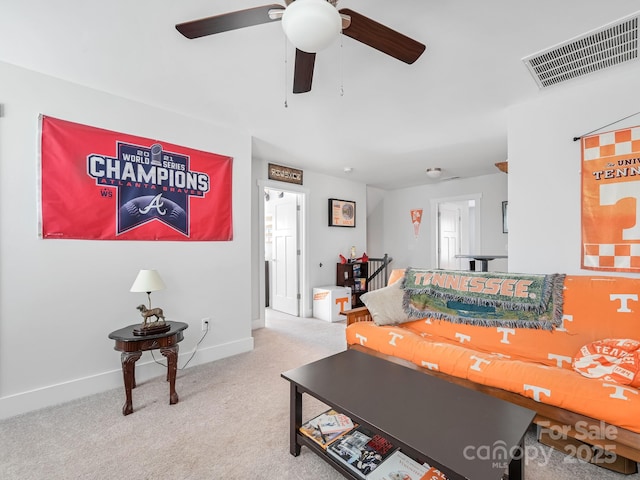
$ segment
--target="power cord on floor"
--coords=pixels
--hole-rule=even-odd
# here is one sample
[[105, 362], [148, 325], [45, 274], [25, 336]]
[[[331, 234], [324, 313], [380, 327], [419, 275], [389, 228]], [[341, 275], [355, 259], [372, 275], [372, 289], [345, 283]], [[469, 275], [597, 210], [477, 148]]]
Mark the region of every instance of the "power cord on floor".
[[[206, 327], [207, 327], [199, 341], [197, 343], [192, 354], [183, 366], [184, 367], [178, 367], [178, 370], [182, 370], [186, 368], [189, 363], [195, 355], [200, 344], [202, 342], [209, 332], [209, 323], [206, 323]], [[161, 362], [156, 359], [154, 355], [153, 350], [151, 350], [151, 355], [155, 363], [156, 363], [166, 368], [167, 368], [167, 364]]]

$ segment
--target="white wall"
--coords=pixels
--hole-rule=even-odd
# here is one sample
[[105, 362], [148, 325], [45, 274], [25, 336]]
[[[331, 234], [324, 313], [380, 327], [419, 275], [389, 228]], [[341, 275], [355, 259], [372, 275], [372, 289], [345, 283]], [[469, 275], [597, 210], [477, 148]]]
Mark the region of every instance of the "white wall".
[[[640, 61], [635, 63], [614, 68], [541, 91], [535, 100], [511, 108], [509, 123], [509, 265], [512, 271], [545, 273], [560, 272], [574, 274], [594, 274], [603, 273], [580, 269], [581, 241], [581, 159], [580, 142], [574, 142], [572, 138], [594, 130], [639, 111]], [[605, 128], [601, 131], [609, 131], [640, 124], [640, 115]]]
[[[366, 241], [367, 227], [367, 202], [366, 186], [341, 177], [333, 177], [309, 172], [308, 176], [305, 172], [305, 185], [310, 189], [309, 208], [309, 288], [326, 285], [335, 285], [336, 279], [336, 266], [339, 261], [339, 253], [349, 258], [351, 246], [356, 246], [357, 256], [361, 256], [367, 249]], [[356, 201], [356, 228], [340, 227], [328, 227], [328, 198]], [[307, 308], [312, 307], [309, 301]]]
[[384, 245], [384, 232], [385, 228], [384, 207], [384, 200], [386, 195], [386, 191], [375, 187], [367, 187], [367, 254], [372, 257], [377, 258], [382, 258], [386, 252]]
[[[497, 173], [474, 178], [454, 180], [440, 183], [390, 191], [386, 193], [384, 204], [384, 249], [393, 259], [392, 268], [416, 267], [423, 268], [434, 268], [433, 240], [432, 217], [430, 205], [432, 199], [453, 198], [465, 195], [479, 195], [482, 221], [481, 228], [480, 249], [471, 253], [503, 255], [507, 255], [507, 234], [502, 234], [502, 201], [507, 200], [507, 175], [498, 171]], [[423, 208], [423, 215], [418, 239], [414, 234], [410, 210]], [[507, 259], [496, 259], [488, 263], [489, 271], [506, 271], [508, 263]]]
[[[4, 113], [0, 120], [0, 341], [0, 416], [5, 417], [110, 388], [122, 387], [120, 356], [107, 336], [112, 331], [142, 320], [134, 307], [144, 300], [144, 294], [130, 294], [129, 289], [139, 268], [158, 268], [168, 288], [152, 295], [154, 304], [163, 307], [169, 319], [187, 322], [190, 326], [180, 347], [180, 368], [201, 337], [200, 318], [212, 317], [212, 331], [202, 343], [190, 366], [252, 349], [251, 308], [247, 299], [247, 276], [250, 271], [250, 136], [244, 134], [45, 76], [0, 62], [1, 98]], [[155, 242], [43, 240], [38, 237], [37, 195], [38, 187], [38, 114], [43, 114], [98, 127], [151, 138], [234, 157], [233, 176], [233, 216], [234, 240], [229, 242]], [[137, 379], [166, 374], [146, 352], [137, 363]]]

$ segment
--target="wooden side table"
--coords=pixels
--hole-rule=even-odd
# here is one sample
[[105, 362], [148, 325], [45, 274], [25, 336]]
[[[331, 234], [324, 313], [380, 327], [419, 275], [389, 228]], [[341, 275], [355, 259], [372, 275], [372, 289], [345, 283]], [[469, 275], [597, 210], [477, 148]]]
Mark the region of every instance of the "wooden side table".
[[177, 404], [179, 399], [175, 389], [175, 382], [177, 371], [178, 343], [183, 340], [183, 331], [189, 326], [185, 323], [179, 322], [167, 322], [171, 328], [168, 332], [152, 335], [142, 336], [134, 335], [133, 330], [139, 327], [139, 324], [131, 325], [110, 333], [109, 338], [115, 340], [115, 345], [114, 349], [121, 352], [121, 359], [124, 381], [126, 399], [122, 411], [123, 415], [127, 415], [133, 412], [132, 399], [132, 389], [136, 387], [135, 376], [135, 363], [141, 356], [143, 351], [159, 349], [161, 354], [167, 358], [167, 379], [170, 389], [170, 404]]

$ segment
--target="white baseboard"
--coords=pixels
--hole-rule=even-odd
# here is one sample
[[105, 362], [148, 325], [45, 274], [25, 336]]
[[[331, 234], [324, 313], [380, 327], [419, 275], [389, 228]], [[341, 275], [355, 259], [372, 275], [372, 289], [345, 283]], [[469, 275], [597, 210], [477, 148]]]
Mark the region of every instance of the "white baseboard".
[[[73, 400], [115, 388], [124, 388], [122, 370], [117, 369], [94, 375], [36, 389], [0, 398], [0, 420]], [[203, 364], [253, 350], [255, 341], [251, 337], [240, 340], [197, 350], [187, 367]], [[166, 370], [151, 359], [144, 362], [144, 358], [152, 358], [145, 352], [142, 357], [136, 364], [136, 381], [141, 382], [162, 375], [166, 375]], [[178, 367], [182, 368], [194, 352], [190, 351], [179, 354]], [[166, 359], [160, 355], [156, 355], [156, 359], [162, 361]]]

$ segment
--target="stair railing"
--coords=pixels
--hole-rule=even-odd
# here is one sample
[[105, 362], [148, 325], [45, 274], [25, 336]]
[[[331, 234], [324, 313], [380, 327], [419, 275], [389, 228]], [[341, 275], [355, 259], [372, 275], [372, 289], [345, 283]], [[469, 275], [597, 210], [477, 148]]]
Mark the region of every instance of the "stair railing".
[[367, 279], [367, 290], [370, 291], [385, 287], [389, 277], [388, 266], [394, 260], [385, 253], [383, 258], [376, 258], [368, 257], [369, 268], [368, 266], [369, 275]]

